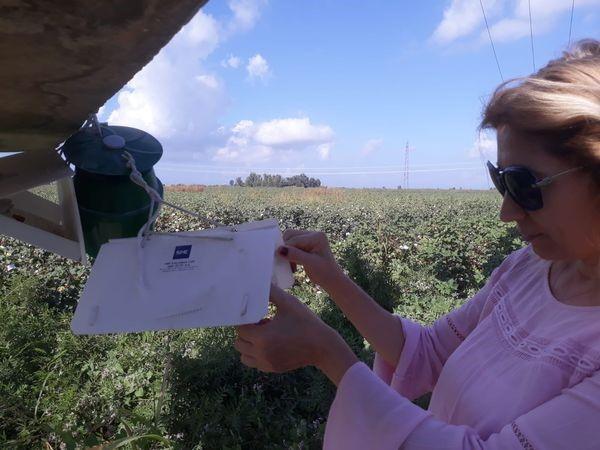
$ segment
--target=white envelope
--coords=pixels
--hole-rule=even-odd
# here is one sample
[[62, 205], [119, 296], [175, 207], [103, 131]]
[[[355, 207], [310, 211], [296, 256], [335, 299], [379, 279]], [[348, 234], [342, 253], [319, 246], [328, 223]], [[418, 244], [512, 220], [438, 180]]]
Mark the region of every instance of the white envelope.
[[[292, 287], [294, 283], [294, 277], [289, 262], [277, 254], [276, 253], [272, 283], [283, 289], [288, 289]], [[240, 231], [245, 231], [264, 228], [262, 227], [274, 227], [278, 229], [278, 223], [276, 219], [267, 219], [259, 221], [243, 223], [234, 228]], [[280, 246], [284, 245], [282, 234], [277, 232], [276, 249]]]
[[257, 322], [266, 315], [271, 281], [283, 288], [289, 288], [294, 282], [288, 262], [275, 256], [275, 248], [283, 242], [275, 219], [239, 225], [235, 227], [171, 234], [153, 234], [143, 241], [137, 238], [112, 240], [101, 248], [70, 325], [75, 334], [98, 334], [245, 324]]

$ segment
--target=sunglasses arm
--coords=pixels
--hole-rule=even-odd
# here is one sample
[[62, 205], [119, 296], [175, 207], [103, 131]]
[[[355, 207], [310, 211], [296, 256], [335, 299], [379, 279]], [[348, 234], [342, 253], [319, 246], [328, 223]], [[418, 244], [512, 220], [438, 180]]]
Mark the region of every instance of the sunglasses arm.
[[532, 187], [543, 187], [548, 185], [556, 178], [562, 175], [564, 175], [581, 169], [585, 167], [581, 166], [579, 167], [572, 168], [567, 170], [545, 178], [533, 184]]

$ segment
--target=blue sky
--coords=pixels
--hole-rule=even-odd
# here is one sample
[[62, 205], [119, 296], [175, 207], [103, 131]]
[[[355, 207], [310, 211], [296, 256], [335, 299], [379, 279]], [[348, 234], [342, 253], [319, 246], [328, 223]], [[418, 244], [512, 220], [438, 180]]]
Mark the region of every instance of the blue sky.
[[[476, 129], [484, 100], [501, 81], [486, 30], [479, 0], [423, 1], [418, 2], [337, 0], [211, 0], [139, 74], [100, 110], [100, 118], [114, 124], [134, 126], [150, 132], [162, 142], [165, 154], [155, 169], [164, 183], [226, 184], [230, 179], [255, 171], [288, 175], [302, 172], [319, 178], [328, 186], [367, 187], [395, 187], [404, 183], [404, 154], [407, 141], [410, 149], [409, 188], [489, 188], [481, 159], [495, 159], [495, 136], [479, 136]], [[533, 71], [528, 0], [482, 0], [504, 79], [526, 75]], [[536, 68], [559, 55], [568, 43], [572, 0], [530, 0]], [[600, 0], [575, 0], [571, 40], [597, 36], [600, 28]]]

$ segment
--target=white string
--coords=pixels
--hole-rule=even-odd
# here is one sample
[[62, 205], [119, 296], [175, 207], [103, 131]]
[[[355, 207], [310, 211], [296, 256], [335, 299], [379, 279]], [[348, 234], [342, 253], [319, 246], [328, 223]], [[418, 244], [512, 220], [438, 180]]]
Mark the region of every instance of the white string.
[[[225, 227], [225, 225], [179, 206], [171, 203], [161, 198], [161, 195], [144, 180], [142, 175], [137, 168], [133, 157], [129, 152], [124, 151], [122, 156], [127, 162], [127, 167], [131, 170], [130, 177], [131, 181], [137, 185], [143, 188], [150, 198], [151, 202], [148, 216], [148, 220], [140, 229], [138, 233], [138, 237], [144, 237], [148, 238], [151, 232], [150, 228], [159, 216], [162, 204], [164, 204], [172, 208], [176, 209], [189, 215], [204, 220], [217, 227]], [[235, 232], [235, 227], [230, 229]], [[153, 211], [156, 205], [156, 209], [153, 213]]]
[[97, 117], [97, 114], [90, 114], [84, 123], [81, 127], [81, 129], [90, 128], [94, 128], [96, 133], [102, 138], [103, 136], [102, 129], [99, 121]]
[[[158, 192], [154, 189], [144, 180], [142, 175], [137, 168], [133, 157], [129, 152], [124, 151], [122, 156], [127, 162], [127, 167], [131, 170], [130, 179], [133, 183], [143, 188], [150, 198], [151, 201], [148, 216], [148, 220], [139, 230], [137, 236], [139, 243], [137, 251], [138, 263], [138, 287], [143, 294], [145, 289], [149, 288], [148, 282], [144, 268], [144, 260], [143, 250], [145, 243], [149, 238], [151, 233], [151, 225], [155, 222], [159, 215], [163, 203], [169, 206], [195, 217], [202, 218], [214, 224], [220, 224], [207, 218], [204, 218], [198, 214], [163, 200]], [[231, 237], [227, 238], [221, 235], [218, 235], [211, 238], [220, 239], [231, 240]], [[231, 227], [229, 232], [237, 230], [233, 227]], [[156, 205], [156, 211], [153, 211]]]

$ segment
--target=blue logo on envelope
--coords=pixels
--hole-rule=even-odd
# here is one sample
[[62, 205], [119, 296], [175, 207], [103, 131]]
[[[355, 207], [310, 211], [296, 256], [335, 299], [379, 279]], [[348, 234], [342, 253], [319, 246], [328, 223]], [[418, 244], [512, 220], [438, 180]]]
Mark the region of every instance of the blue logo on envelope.
[[186, 245], [184, 246], [177, 246], [174, 253], [173, 257], [174, 261], [176, 259], [186, 259], [190, 257], [192, 245]]

